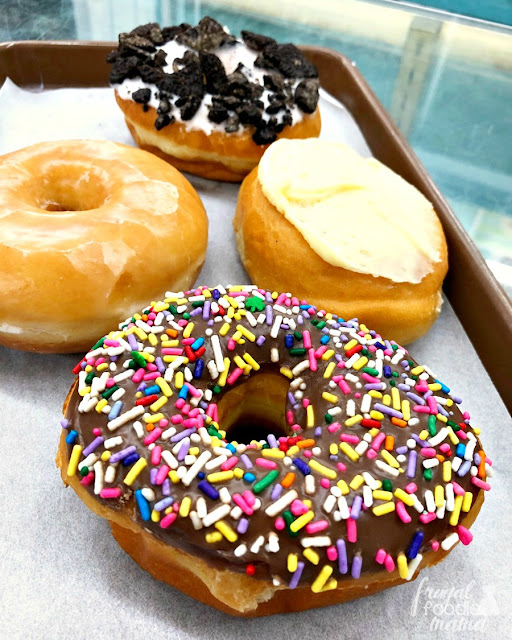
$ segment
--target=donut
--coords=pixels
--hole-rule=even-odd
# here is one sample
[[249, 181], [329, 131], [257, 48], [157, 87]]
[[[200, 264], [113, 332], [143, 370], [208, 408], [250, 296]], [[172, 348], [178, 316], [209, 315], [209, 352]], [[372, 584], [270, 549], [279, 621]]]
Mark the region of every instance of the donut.
[[187, 180], [171, 166], [149, 153], [127, 146], [106, 141], [71, 140], [37, 144], [0, 157], [0, 344], [18, 349], [58, 353], [85, 351], [94, 340], [147, 301], [147, 296], [162, 297], [170, 283], [177, 289], [191, 287], [205, 259], [207, 239], [207, 218], [199, 197]]
[[441, 224], [432, 206], [420, 192], [391, 170], [373, 158], [365, 159], [345, 145], [329, 139], [279, 140], [268, 148], [259, 164], [243, 182], [239, 193], [234, 224], [238, 249], [243, 263], [253, 282], [273, 290], [294, 292], [297, 296], [345, 317], [357, 317], [384, 335], [391, 335], [401, 344], [408, 344], [427, 332], [439, 314], [442, 302], [441, 288], [448, 266], [446, 242]]
[[308, 609], [360, 597], [413, 579], [421, 569], [441, 561], [459, 540], [465, 545], [473, 539], [469, 529], [480, 509], [492, 469], [468, 414], [459, 410], [460, 399], [425, 366], [417, 365], [405, 349], [354, 320], [346, 321], [287, 294], [271, 292], [252, 286], [208, 287], [172, 294], [135, 314], [95, 344], [73, 370], [78, 376], [66, 400], [57, 460], [63, 478], [92, 511], [108, 520], [116, 541], [145, 571], [203, 602], [233, 615], [254, 616]]
[[244, 30], [239, 40], [212, 18], [204, 17], [196, 27], [185, 24], [161, 29], [157, 23], [146, 24], [119, 36], [119, 47], [106, 58], [112, 65], [110, 82], [131, 134], [139, 146], [163, 158], [181, 170], [215, 180], [238, 182], [257, 164], [265, 148], [278, 137], [301, 138], [317, 136], [320, 130], [320, 114], [317, 107], [319, 86], [317, 70], [293, 44], [278, 45], [273, 39]]

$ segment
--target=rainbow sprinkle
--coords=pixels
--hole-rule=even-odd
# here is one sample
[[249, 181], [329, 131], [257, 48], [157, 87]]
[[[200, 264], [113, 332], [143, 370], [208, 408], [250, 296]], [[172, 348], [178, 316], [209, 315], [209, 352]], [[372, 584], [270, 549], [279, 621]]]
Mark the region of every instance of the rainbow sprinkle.
[[[488, 490], [492, 464], [483, 451], [469, 415], [458, 410], [459, 399], [425, 366], [417, 365], [402, 346], [384, 339], [356, 320], [344, 320], [293, 297], [248, 286], [215, 287], [168, 294], [163, 301], [153, 303], [98, 341], [73, 370], [79, 381], [63, 425], [68, 454], [67, 471], [108, 507], [133, 496], [137, 521], [178, 545], [182, 542], [215, 550], [249, 575], [272, 578], [275, 584], [293, 588], [307, 583], [315, 594], [336, 588], [340, 580], [357, 579], [380, 568], [410, 581], [427, 552], [450, 549], [457, 541], [470, 544], [472, 536], [463, 523], [479, 492]], [[244, 443], [233, 440], [218, 419], [223, 395], [254, 376], [269, 372], [287, 382], [285, 420], [264, 438]], [[361, 534], [371, 528], [372, 536]]]

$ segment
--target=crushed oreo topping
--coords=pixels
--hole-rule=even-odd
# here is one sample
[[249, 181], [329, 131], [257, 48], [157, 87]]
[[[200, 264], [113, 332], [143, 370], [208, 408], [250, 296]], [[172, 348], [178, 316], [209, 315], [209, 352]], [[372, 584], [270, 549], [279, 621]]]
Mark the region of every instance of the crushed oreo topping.
[[139, 26], [132, 30], [131, 34], [138, 35], [145, 38], [151, 40], [153, 44], [158, 45], [163, 44], [164, 38], [162, 32], [158, 23], [148, 23], [148, 24]]
[[252, 125], [256, 126], [260, 123], [261, 117], [261, 111], [255, 104], [249, 103], [240, 106], [237, 110], [237, 114], [239, 118], [241, 124], [248, 125]]
[[240, 125], [238, 116], [235, 114], [229, 116], [225, 122], [224, 129], [225, 127], [226, 132], [231, 133], [238, 131]]
[[166, 52], [161, 49], [159, 49], [153, 58], [154, 65], [157, 67], [164, 67], [166, 63]]
[[[175, 122], [178, 115], [182, 122], [192, 119], [208, 96], [207, 116], [210, 122], [221, 125], [228, 134], [247, 126], [254, 128], [253, 139], [258, 145], [266, 145], [274, 141], [282, 130], [293, 123], [292, 111], [295, 107], [307, 114], [313, 113], [317, 107], [319, 86], [317, 70], [293, 44], [278, 44], [273, 38], [242, 30], [240, 41], [230, 34], [215, 20], [206, 16], [195, 26], [184, 24], [162, 28], [156, 23], [142, 25], [130, 32], [120, 34], [118, 48], [107, 56], [107, 62], [111, 63], [110, 84], [122, 84], [127, 79], [139, 78], [153, 88], [143, 87], [133, 91], [130, 97], [146, 111], [153, 95], [158, 102], [155, 128], [159, 130]], [[215, 53], [243, 44], [255, 54], [254, 68], [246, 68], [241, 62], [232, 73], [227, 73], [221, 58]], [[173, 40], [187, 49], [180, 59], [167, 60], [166, 51], [160, 47]]]
[[140, 60], [135, 56], [130, 56], [126, 57], [121, 57], [117, 58], [111, 71], [110, 76], [110, 83], [115, 84], [123, 82], [126, 78], [133, 78], [141, 74], [139, 72]]
[[158, 131], [165, 127], [166, 126], [175, 122], [175, 117], [173, 116], [169, 116], [166, 114], [162, 114], [156, 119], [155, 123], [155, 127], [157, 131]]
[[157, 108], [157, 113], [160, 114], [168, 114], [171, 109], [171, 105], [169, 101], [165, 99], [164, 99], [159, 102], [159, 106]]
[[175, 39], [179, 35], [187, 31], [192, 28], [188, 23], [183, 23], [175, 26], [164, 27], [162, 30], [162, 34], [164, 41], [164, 43]]
[[272, 75], [265, 75], [263, 78], [264, 83], [264, 87], [270, 91], [275, 92], [280, 92], [284, 90], [285, 84], [283, 78], [277, 74]]
[[219, 124], [225, 121], [229, 117], [229, 113], [227, 109], [221, 105], [217, 106], [212, 106], [208, 114], [208, 119], [212, 122]]
[[149, 101], [151, 97], [151, 90], [146, 88], [144, 89], [140, 89], [132, 93], [132, 98], [136, 103], [147, 104]]
[[228, 79], [223, 65], [219, 58], [215, 55], [209, 52], [200, 54], [200, 61], [201, 69], [204, 75], [207, 92], [213, 95], [222, 94], [226, 91], [228, 83]]
[[295, 102], [303, 112], [310, 114], [315, 111], [319, 99], [318, 88], [318, 83], [312, 79], [307, 79], [300, 82], [295, 91], [295, 95], [294, 96]]
[[317, 78], [318, 74], [315, 66], [305, 58], [298, 48], [292, 44], [280, 44], [270, 43], [265, 47], [260, 55], [255, 62], [255, 66], [280, 72], [285, 78], [296, 78], [300, 77], [307, 78]]
[[275, 141], [276, 137], [276, 133], [270, 126], [264, 126], [256, 130], [255, 134], [253, 135], [253, 139], [257, 144], [262, 145], [266, 145], [271, 143]]
[[273, 39], [269, 37], [251, 32], [250, 31], [242, 30], [241, 33], [242, 38], [245, 44], [251, 49], [259, 52], [264, 50], [266, 46], [271, 45], [277, 45], [277, 42]]
[[182, 31], [177, 35], [176, 40], [179, 44], [185, 45], [197, 51], [207, 52], [215, 49], [225, 44], [232, 45], [236, 43], [236, 38], [225, 31], [221, 24], [209, 17], [205, 17], [199, 23], [197, 27], [190, 27], [189, 29]]
[[143, 81], [149, 84], [158, 84], [162, 79], [165, 73], [159, 68], [152, 67], [148, 65], [144, 64], [138, 69], [140, 77]]

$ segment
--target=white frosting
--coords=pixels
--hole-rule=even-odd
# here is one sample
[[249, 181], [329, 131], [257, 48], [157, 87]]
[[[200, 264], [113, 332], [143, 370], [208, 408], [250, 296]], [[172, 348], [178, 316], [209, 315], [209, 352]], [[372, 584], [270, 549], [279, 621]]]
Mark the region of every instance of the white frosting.
[[[208, 118], [208, 113], [211, 106], [211, 94], [206, 94], [200, 106], [194, 116], [189, 120], [182, 120], [178, 109], [172, 110], [172, 114], [176, 119], [176, 121], [184, 124], [187, 131], [192, 130], [202, 130], [208, 135], [213, 131], [224, 131], [223, 127], [219, 124], [211, 122]], [[149, 88], [151, 91], [151, 99], [148, 104], [156, 109], [160, 101], [155, 97], [158, 91], [155, 85], [146, 83], [139, 78], [125, 79], [121, 85], [113, 85], [121, 99], [130, 100], [133, 93], [138, 90], [144, 88]]]
[[432, 269], [433, 263], [440, 262], [443, 240], [439, 222], [431, 204], [419, 191], [391, 170], [373, 158], [364, 158], [345, 145], [327, 140], [313, 138], [304, 140], [279, 140], [270, 146], [261, 159], [258, 170], [258, 178], [265, 196], [298, 230], [316, 253], [329, 263], [352, 271], [385, 277], [396, 282], [419, 283]]
[[[263, 76], [270, 74], [268, 70], [258, 68], [253, 65], [259, 54], [248, 48], [242, 40], [237, 40], [236, 44], [230, 45], [223, 45], [211, 51], [220, 59], [228, 75], [234, 72], [241, 62], [244, 66], [244, 73], [251, 82], [256, 82], [263, 87]], [[207, 93], [195, 115], [189, 120], [182, 120], [178, 109], [173, 109], [172, 114], [177, 120], [185, 125], [186, 130], [202, 130], [208, 135], [213, 131], [225, 132], [223, 125], [211, 122], [208, 118], [208, 113], [211, 106], [211, 94]], [[130, 100], [133, 93], [140, 89], [147, 88], [151, 90], [151, 98], [148, 104], [155, 109], [159, 106], [158, 90], [155, 84], [146, 83], [140, 78], [124, 79], [122, 84], [112, 85], [120, 97], [125, 100]], [[172, 40], [157, 48], [164, 50], [167, 55], [166, 64], [162, 69], [167, 73], [173, 73], [173, 63], [175, 59], [180, 59], [191, 48]], [[292, 118], [292, 126], [301, 121], [304, 113], [294, 104], [290, 110]], [[266, 108], [269, 103], [269, 96], [271, 92], [264, 88], [260, 99]], [[271, 116], [264, 111], [263, 119], [267, 121], [274, 116], [280, 120], [285, 112], [281, 111]], [[234, 135], [241, 133], [246, 127], [241, 126]], [[293, 84], [293, 90], [298, 85], [301, 79], [297, 79]]]

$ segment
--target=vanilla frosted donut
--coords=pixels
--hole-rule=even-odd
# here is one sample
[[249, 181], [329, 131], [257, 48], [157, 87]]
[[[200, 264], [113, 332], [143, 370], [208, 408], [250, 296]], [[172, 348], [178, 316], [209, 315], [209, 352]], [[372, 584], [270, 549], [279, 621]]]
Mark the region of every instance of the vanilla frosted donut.
[[97, 342], [73, 371], [79, 376], [65, 403], [62, 437], [56, 459], [63, 477], [90, 509], [109, 520], [115, 540], [147, 571], [190, 595], [231, 614], [250, 616], [307, 609], [367, 595], [414, 578], [419, 570], [439, 562], [459, 540], [468, 545], [473, 536], [468, 530], [480, 510], [490, 468], [475, 428], [457, 406], [460, 401], [426, 366], [417, 366], [405, 349], [352, 320], [346, 321], [286, 294], [279, 295], [251, 286], [217, 287], [167, 295], [164, 301], [152, 303]]
[[239, 192], [234, 228], [241, 259], [253, 282], [271, 289], [292, 291], [322, 308], [329, 309], [344, 317], [357, 317], [380, 332], [406, 344], [418, 338], [428, 330], [439, 314], [442, 302], [441, 288], [448, 266], [446, 242], [441, 224], [430, 202], [413, 186], [374, 158], [364, 158], [346, 145], [329, 140], [312, 138], [305, 140], [279, 140], [267, 149], [258, 166], [244, 181]]
[[212, 18], [203, 18], [196, 28], [185, 24], [161, 29], [156, 23], [141, 26], [119, 37], [119, 47], [107, 59], [113, 63], [110, 81], [131, 133], [139, 146], [164, 158], [179, 169], [209, 178], [230, 181], [240, 181], [257, 163], [265, 148], [278, 137], [300, 138], [318, 136], [320, 129], [317, 70], [293, 44], [279, 45], [271, 38], [243, 31], [241, 39], [236, 39]]
[[132, 308], [142, 305], [147, 295], [160, 297], [172, 281], [178, 288], [192, 285], [204, 261], [207, 241], [207, 219], [200, 198], [186, 179], [175, 169], [151, 154], [127, 146], [105, 141], [75, 140], [41, 143], [0, 157], [0, 344], [16, 348], [44, 352], [73, 352], [88, 349], [98, 335], [127, 315]]

